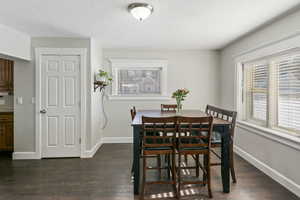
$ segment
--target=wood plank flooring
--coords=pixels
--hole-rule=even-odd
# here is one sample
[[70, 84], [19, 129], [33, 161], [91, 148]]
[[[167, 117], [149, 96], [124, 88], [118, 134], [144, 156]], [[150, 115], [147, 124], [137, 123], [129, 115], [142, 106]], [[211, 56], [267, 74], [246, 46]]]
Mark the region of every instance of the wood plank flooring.
[[[138, 196], [133, 196], [133, 186], [131, 182], [130, 176], [132, 148], [131, 144], [105, 144], [99, 150], [93, 159], [51, 159], [35, 160], [11, 161], [8, 157], [0, 156], [0, 200], [129, 200], [138, 199]], [[212, 181], [213, 185], [212, 189], [214, 197], [213, 199], [220, 200], [296, 200], [300, 199], [241, 158], [236, 155], [236, 165], [238, 184], [232, 184], [230, 195], [222, 193], [221, 180], [220, 181], [219, 167], [214, 167], [212, 171], [213, 177]], [[147, 189], [148, 199], [161, 199], [172, 196], [172, 191], [171, 187], [158, 187], [152, 186]], [[206, 188], [196, 187], [192, 186], [183, 190], [184, 197], [181, 199], [207, 199], [207, 192]], [[155, 178], [156, 174], [152, 174], [150, 178]]]

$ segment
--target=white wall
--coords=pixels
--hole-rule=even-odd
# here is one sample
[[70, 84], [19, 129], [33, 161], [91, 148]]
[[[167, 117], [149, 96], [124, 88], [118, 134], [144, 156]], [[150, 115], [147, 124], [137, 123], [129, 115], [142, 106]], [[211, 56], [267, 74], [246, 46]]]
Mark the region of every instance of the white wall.
[[0, 54], [1, 54], [18, 58], [26, 60], [30, 60], [31, 59], [30, 46], [30, 36], [24, 33], [15, 30], [6, 26], [0, 24]]
[[[103, 49], [104, 64], [108, 71], [109, 67], [108, 58], [121, 58], [144, 59], [168, 59], [168, 93], [171, 97], [172, 92], [179, 88], [188, 88], [191, 92], [183, 104], [183, 109], [204, 109], [207, 104], [218, 104], [219, 96], [218, 82], [219, 72], [219, 52], [215, 51], [203, 51], [199, 50], [183, 51], [153, 50], [139, 50], [117, 49]], [[123, 141], [129, 141], [132, 136], [132, 129], [130, 125], [130, 107], [134, 106], [138, 109], [160, 109], [160, 103], [175, 103], [175, 100], [167, 101], [153, 101], [142, 100], [138, 101], [114, 100], [107, 100], [105, 106], [108, 116], [108, 125], [104, 132], [104, 141], [108, 142], [119, 141], [118, 137]]]
[[101, 93], [99, 92], [99, 88], [95, 93], [93, 88], [94, 86], [93, 84], [95, 76], [95, 72], [96, 73], [100, 71], [98, 70], [102, 68], [102, 50], [101, 43], [98, 39], [92, 38], [90, 42], [91, 42], [91, 64], [90, 83], [91, 101], [90, 106], [91, 104], [91, 121], [90, 119], [91, 124], [90, 128], [91, 134], [91, 144], [90, 148], [91, 150], [96, 149], [101, 145], [101, 140], [103, 136], [102, 123], [103, 125], [103, 118], [101, 100]]
[[[239, 126], [236, 131], [236, 135], [235, 144], [239, 153], [262, 169], [267, 173], [282, 183], [289, 189], [296, 193], [300, 196], [300, 175], [299, 171], [300, 161], [300, 155], [299, 148], [294, 148], [279, 142], [246, 129]], [[221, 82], [220, 80], [221, 102], [222, 106], [230, 109], [234, 109], [234, 93], [235, 65], [234, 60], [235, 56], [243, 52], [253, 49], [253, 50], [258, 47], [262, 47], [266, 44], [283, 38], [290, 35], [294, 34], [300, 30], [300, 10], [275, 22], [237, 41], [223, 49], [221, 53]]]

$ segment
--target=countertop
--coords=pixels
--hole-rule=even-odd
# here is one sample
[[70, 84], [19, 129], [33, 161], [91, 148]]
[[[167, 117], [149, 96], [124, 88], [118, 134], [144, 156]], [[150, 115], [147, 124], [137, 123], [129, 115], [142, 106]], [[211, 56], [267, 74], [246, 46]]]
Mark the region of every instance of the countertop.
[[14, 112], [15, 111], [11, 108], [0, 108], [0, 114], [9, 114]]
[[13, 111], [0, 111], [0, 115], [2, 115], [13, 114]]

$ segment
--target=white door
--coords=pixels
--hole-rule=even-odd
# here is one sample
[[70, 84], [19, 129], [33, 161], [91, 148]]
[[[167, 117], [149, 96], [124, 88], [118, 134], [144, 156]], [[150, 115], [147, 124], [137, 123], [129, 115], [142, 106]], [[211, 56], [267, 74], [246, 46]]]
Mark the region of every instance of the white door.
[[42, 148], [42, 157], [80, 157], [80, 75], [80, 56], [76, 56], [72, 55], [68, 56], [52, 55], [42, 55], [41, 60], [41, 108], [40, 112], [41, 116], [41, 126]]

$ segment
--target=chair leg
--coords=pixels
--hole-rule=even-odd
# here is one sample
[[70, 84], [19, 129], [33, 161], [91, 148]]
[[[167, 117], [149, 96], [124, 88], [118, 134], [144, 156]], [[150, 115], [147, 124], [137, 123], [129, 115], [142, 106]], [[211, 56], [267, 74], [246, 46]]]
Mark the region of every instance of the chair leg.
[[131, 179], [133, 179], [134, 175], [134, 164], [132, 162], [131, 173]]
[[233, 180], [233, 183], [236, 183], [237, 182], [236, 177], [234, 165], [234, 158], [233, 145], [231, 145], [230, 152], [230, 164], [231, 176]]
[[175, 162], [176, 156], [175, 158], [176, 154], [177, 153], [173, 152], [172, 157], [172, 179], [174, 183], [173, 185], [174, 193], [175, 198], [178, 198], [178, 194], [176, 186], [177, 181], [175, 180], [177, 179], [176, 174], [176, 160]]
[[146, 158], [147, 157], [143, 156], [143, 169], [142, 184], [140, 198], [140, 200], [144, 200], [145, 190], [146, 173], [146, 166], [147, 168], [146, 163]]
[[172, 178], [171, 177], [171, 170], [172, 172], [171, 165], [171, 161], [170, 154], [165, 155], [167, 158], [167, 165], [168, 171], [167, 169], [168, 179]]
[[209, 198], [210, 198], [214, 197], [212, 196], [211, 185], [211, 173], [210, 168], [211, 170], [210, 163], [210, 155], [207, 155], [207, 163], [206, 168], [207, 174], [207, 178], [208, 194]]
[[[207, 164], [207, 157], [208, 157], [205, 153], [203, 156], [203, 164], [205, 169], [208, 169], [206, 168]], [[205, 182], [207, 180], [207, 176], [206, 172], [204, 173], [203, 174], [203, 181]], [[205, 183], [204, 186], [206, 185]]]
[[199, 155], [196, 155], [195, 163], [196, 161], [195, 165], [196, 163], [196, 177], [199, 177]]
[[159, 174], [158, 175], [160, 179], [161, 177], [161, 156], [159, 155], [157, 155], [157, 164], [159, 169], [158, 170]]
[[181, 195], [180, 191], [181, 193], [181, 155], [179, 152], [178, 161], [178, 167], [177, 171], [178, 173], [178, 177], [177, 181], [178, 179], [178, 183], [177, 194], [178, 194], [177, 198], [180, 199]]

